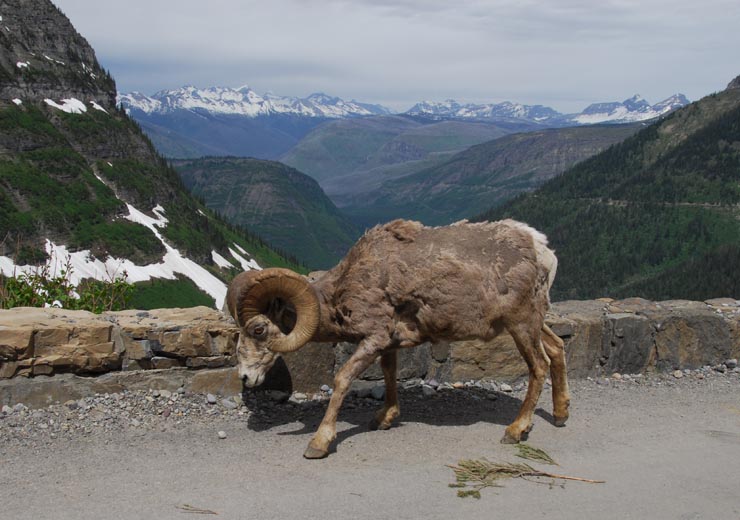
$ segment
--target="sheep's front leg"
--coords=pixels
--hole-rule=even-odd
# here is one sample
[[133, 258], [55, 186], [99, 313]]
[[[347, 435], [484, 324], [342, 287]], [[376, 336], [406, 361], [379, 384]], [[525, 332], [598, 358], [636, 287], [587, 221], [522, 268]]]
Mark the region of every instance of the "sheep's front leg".
[[385, 389], [385, 402], [383, 408], [379, 410], [369, 426], [371, 430], [385, 430], [390, 428], [392, 423], [400, 414], [400, 409], [398, 401], [397, 382], [396, 374], [397, 370], [397, 351], [384, 352], [381, 356], [381, 366], [384, 375]]
[[336, 423], [340, 407], [353, 380], [357, 377], [373, 363], [380, 353], [381, 349], [378, 342], [371, 339], [362, 340], [357, 349], [335, 377], [334, 384], [334, 390], [324, 417], [317, 431], [313, 437], [304, 453], [304, 457], [310, 459], [325, 458], [328, 454], [330, 445], [336, 437]]

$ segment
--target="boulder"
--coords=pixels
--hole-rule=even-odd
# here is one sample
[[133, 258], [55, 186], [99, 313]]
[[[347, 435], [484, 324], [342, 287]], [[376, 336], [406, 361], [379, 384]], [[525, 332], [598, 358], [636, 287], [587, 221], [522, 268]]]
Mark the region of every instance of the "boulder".
[[290, 385], [282, 385], [282, 389], [286, 391], [295, 391], [309, 393], [317, 391], [324, 384], [333, 385], [335, 361], [335, 352], [331, 343], [309, 343], [298, 351], [282, 355], [290, 378]]
[[236, 367], [229, 368], [199, 371], [195, 372], [186, 385], [187, 390], [198, 393], [211, 393], [216, 395], [227, 396], [241, 394], [244, 388], [242, 380], [238, 377], [238, 371]]
[[622, 372], [627, 373], [641, 373], [655, 362], [655, 329], [651, 321], [643, 315], [621, 312], [619, 313], [610, 313], [605, 316], [600, 363], [606, 373]]
[[566, 301], [553, 304], [551, 308], [546, 321], [553, 331], [564, 340], [568, 373], [573, 376], [584, 377], [598, 373], [601, 365], [600, 361], [604, 338], [604, 319], [606, 303], [601, 301]]
[[489, 377], [506, 380], [513, 380], [527, 375], [528, 369], [515, 344], [512, 337], [507, 333], [503, 333], [491, 341], [485, 342], [477, 340], [455, 342], [451, 343], [450, 359], [452, 366], [451, 380], [459, 380], [480, 379], [484, 377]]
[[655, 366], [658, 370], [665, 371], [688, 368], [693, 369], [709, 364], [715, 364], [731, 357], [734, 349], [733, 332], [729, 322], [705, 303], [676, 300], [660, 302], [660, 310], [649, 314], [655, 323], [657, 331], [655, 339], [656, 347], [656, 355]]

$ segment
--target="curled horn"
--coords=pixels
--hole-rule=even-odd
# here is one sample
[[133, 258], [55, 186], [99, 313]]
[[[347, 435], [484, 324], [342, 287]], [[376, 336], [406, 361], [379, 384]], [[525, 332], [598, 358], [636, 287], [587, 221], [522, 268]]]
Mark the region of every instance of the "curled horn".
[[226, 304], [230, 313], [240, 327], [253, 317], [266, 312], [272, 300], [279, 297], [289, 302], [294, 306], [297, 317], [293, 330], [281, 342], [273, 342], [271, 350], [282, 353], [296, 351], [311, 339], [318, 328], [319, 320], [319, 306], [318, 299], [313, 289], [306, 279], [290, 270], [279, 268], [271, 268], [259, 271], [247, 271], [236, 276], [229, 286], [226, 298]]

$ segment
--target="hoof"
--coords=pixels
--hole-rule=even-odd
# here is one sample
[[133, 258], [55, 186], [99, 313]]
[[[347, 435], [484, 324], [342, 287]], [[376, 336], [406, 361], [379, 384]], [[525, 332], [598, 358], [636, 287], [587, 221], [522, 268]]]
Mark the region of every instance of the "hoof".
[[557, 427], [564, 427], [568, 419], [568, 416], [561, 417], [555, 416], [554, 419], [554, 425]]
[[371, 420], [368, 426], [369, 430], [373, 431], [380, 430], [380, 431], [387, 430], [391, 428], [392, 424], [387, 422], [381, 422], [376, 419], [372, 419], [374, 420]]
[[503, 444], [517, 444], [521, 441], [513, 436], [507, 431], [500, 441]]
[[317, 449], [309, 446], [306, 450], [303, 455], [305, 459], [318, 459], [325, 458], [328, 454], [328, 450], [323, 450]]

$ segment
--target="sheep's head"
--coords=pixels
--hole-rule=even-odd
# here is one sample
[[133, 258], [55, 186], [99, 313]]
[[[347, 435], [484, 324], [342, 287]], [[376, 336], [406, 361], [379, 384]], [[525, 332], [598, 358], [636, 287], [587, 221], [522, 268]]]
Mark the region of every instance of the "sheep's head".
[[314, 290], [303, 277], [287, 269], [272, 268], [259, 271], [249, 271], [239, 274], [230, 284], [226, 298], [226, 306], [241, 330], [237, 350], [240, 376], [248, 387], [259, 386], [264, 380], [265, 374], [273, 365], [281, 353], [295, 351], [307, 343], [317, 330], [319, 321], [319, 304]]

